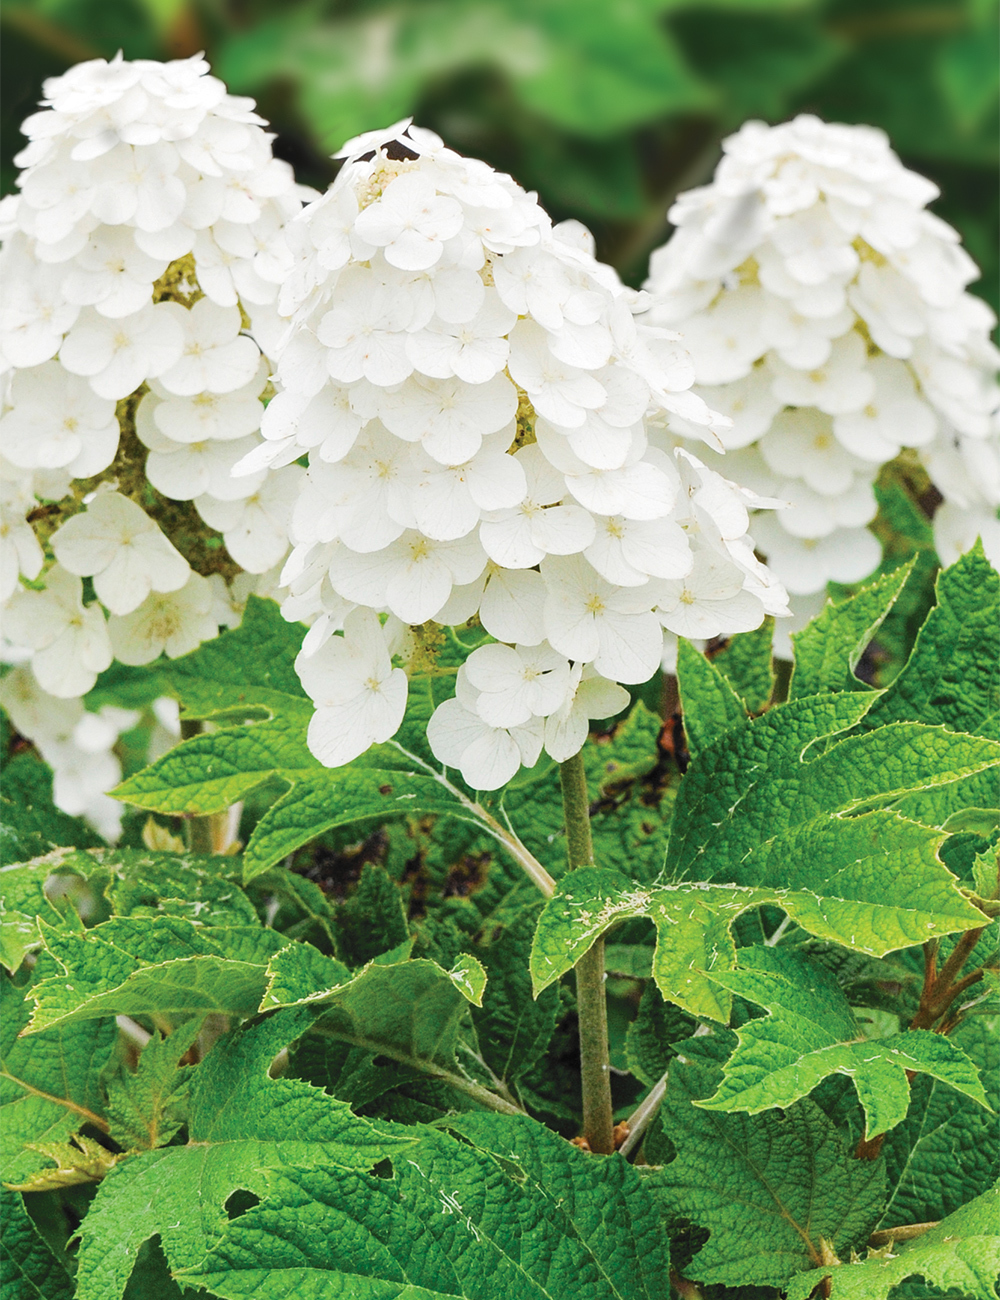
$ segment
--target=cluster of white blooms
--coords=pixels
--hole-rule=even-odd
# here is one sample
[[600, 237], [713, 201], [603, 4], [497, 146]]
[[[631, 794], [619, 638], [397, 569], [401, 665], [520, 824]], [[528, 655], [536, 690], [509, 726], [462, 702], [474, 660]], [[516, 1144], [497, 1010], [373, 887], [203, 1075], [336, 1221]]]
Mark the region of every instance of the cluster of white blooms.
[[272, 157], [271, 139], [250, 100], [229, 95], [201, 56], [167, 63], [124, 60], [86, 62], [45, 83], [43, 106], [21, 128], [30, 141], [19, 156], [18, 193], [0, 204], [4, 296], [0, 321], [0, 602], [12, 656], [29, 663], [41, 701], [59, 697], [66, 707], [17, 708], [15, 721], [55, 769], [55, 802], [71, 813], [86, 807], [98, 824], [114, 826], [113, 801], [93, 800], [120, 778], [109, 723], [95, 724], [79, 700], [114, 659], [134, 665], [184, 653], [236, 622], [251, 583], [241, 573], [229, 584], [211, 563], [204, 576], [192, 567], [189, 540], [221, 532], [226, 550], [215, 551], [230, 578], [239, 566], [266, 586], [288, 550], [287, 529], [299, 468], [233, 480], [229, 469], [258, 444], [270, 367], [264, 355], [284, 326], [275, 310], [280, 279], [292, 263], [281, 234], [308, 192], [296, 186], [290, 166]]
[[[230, 96], [200, 56], [167, 64], [95, 59], [45, 83], [44, 107], [22, 125], [29, 142], [18, 158], [20, 194], [3, 201], [5, 243], [0, 260], [5, 286], [0, 332], [5, 411], [0, 422], [0, 571], [7, 637], [32, 651], [32, 668], [42, 689], [68, 699], [85, 693], [113, 658], [134, 664], [185, 652], [218, 632], [217, 594], [120, 483], [113, 468], [124, 428], [136, 432], [149, 451], [137, 479], [173, 501], [191, 501], [208, 527], [222, 532], [230, 556], [245, 570], [260, 574], [280, 563], [287, 550], [287, 522], [298, 470], [233, 480], [229, 468], [258, 443], [268, 366], [258, 344], [275, 336], [277, 284], [290, 262], [280, 232], [302, 203], [289, 166], [272, 157], [269, 137], [249, 100]], [[79, 479], [105, 479], [50, 539], [55, 563], [43, 574], [44, 554], [29, 522], [40, 501], [61, 501]], [[86, 578], [92, 579], [97, 601], [83, 603]], [[41, 581], [32, 591], [20, 588], [18, 577]], [[143, 448], [125, 449], [134, 462]]]
[[[809, 115], [776, 127], [750, 121], [724, 143], [724, 157], [711, 184], [681, 196], [669, 213], [677, 231], [652, 257], [648, 288], [654, 299], [653, 320], [680, 331], [693, 360], [698, 393], [734, 421], [721, 435], [733, 477], [789, 504], [786, 510], [753, 519], [752, 535], [793, 597], [824, 592], [828, 581], [853, 582], [866, 577], [880, 562], [880, 546], [866, 526], [877, 512], [873, 484], [881, 466], [906, 448], [915, 448], [945, 500], [935, 521], [938, 547], [946, 563], [971, 544], [979, 531], [1000, 564], [1000, 450], [996, 441], [998, 393], [993, 377], [999, 355], [988, 338], [995, 319], [986, 304], [964, 291], [978, 273], [954, 230], [925, 209], [939, 192], [930, 181], [904, 168], [881, 131], [869, 127], [825, 124]], [[698, 434], [674, 418], [670, 426], [680, 437]]]
[[431, 133], [405, 123], [349, 142], [336, 183], [285, 228], [295, 265], [282, 285], [278, 308], [291, 325], [277, 357], [277, 393], [261, 423], [266, 442], [242, 458], [234, 473], [254, 475], [308, 455], [308, 469], [294, 487], [290, 556], [282, 575], [285, 617], [311, 623], [297, 668], [317, 707], [308, 736], [311, 749], [328, 765], [342, 764], [397, 731], [406, 703], [406, 676], [391, 660], [404, 645], [406, 625], [462, 623], [476, 615], [495, 643], [476, 650], [459, 673], [457, 696], [437, 709], [428, 732], [434, 752], [476, 788], [495, 788], [545, 751], [560, 762], [580, 750], [589, 719], [613, 715], [627, 698], [618, 683], [643, 683], [659, 668], [668, 634], [712, 636], [749, 629], [785, 607], [785, 593], [753, 555], [746, 506], [765, 504], [674, 446], [666, 421], [680, 418], [714, 444], [725, 421], [689, 391], [694, 372], [675, 335], [642, 319], [649, 299], [623, 287], [612, 270], [595, 261], [590, 235], [574, 221], [554, 227], [534, 196], [483, 163], [458, 156]]

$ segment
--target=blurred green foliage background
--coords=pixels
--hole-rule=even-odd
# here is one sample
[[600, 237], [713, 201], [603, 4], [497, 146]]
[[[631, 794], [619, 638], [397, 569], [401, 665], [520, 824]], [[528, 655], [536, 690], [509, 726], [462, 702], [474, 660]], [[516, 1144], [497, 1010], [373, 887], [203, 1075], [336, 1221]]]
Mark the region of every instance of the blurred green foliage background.
[[232, 91], [254, 96], [278, 133], [276, 151], [295, 165], [299, 179], [324, 188], [336, 170], [328, 157], [347, 137], [411, 114], [462, 152], [484, 158], [535, 190], [555, 217], [578, 216], [595, 230], [599, 253], [635, 284], [643, 278], [649, 252], [667, 236], [666, 209], [677, 192], [708, 180], [719, 157], [720, 139], [750, 116], [777, 122], [799, 111], [883, 127], [906, 163], [937, 181], [943, 192], [935, 210], [958, 228], [984, 273], [978, 290], [996, 306], [998, 261], [997, 115], [1000, 72], [996, 0], [7, 0], [3, 10], [3, 187], [13, 186], [19, 123], [39, 98], [42, 79], [94, 55], [169, 58], [203, 50]]

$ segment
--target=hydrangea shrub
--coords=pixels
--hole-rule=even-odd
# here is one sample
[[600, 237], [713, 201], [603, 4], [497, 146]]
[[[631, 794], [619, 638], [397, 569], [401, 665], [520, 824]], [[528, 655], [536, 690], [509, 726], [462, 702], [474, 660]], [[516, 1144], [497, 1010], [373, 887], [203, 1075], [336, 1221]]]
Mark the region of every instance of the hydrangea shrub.
[[[654, 260], [650, 292], [626, 288], [576, 221], [553, 224], [532, 193], [408, 121], [349, 140], [325, 196], [298, 188], [249, 101], [230, 96], [201, 58], [165, 63], [85, 63], [46, 84], [42, 111], [28, 120], [18, 196], [4, 201], [2, 496], [3, 705], [15, 730], [0, 808], [0, 944], [3, 1281], [14, 1293], [101, 1300], [179, 1294], [626, 1300], [886, 1297], [911, 1279], [979, 1300], [996, 1300], [995, 1038], [1000, 584], [988, 526], [924, 591], [915, 559], [897, 564], [793, 633], [791, 673], [775, 671], [770, 641], [794, 597], [865, 576], [880, 557], [868, 523], [878, 465], [909, 447], [945, 497], [934, 523], [943, 553], [990, 500], [994, 409], [987, 310], [964, 292], [971, 266], [878, 133], [802, 120], [735, 136], [715, 184], [678, 202], [678, 234]], [[906, 642], [874, 687], [866, 658], [899, 606]]]
[[[291, 518], [292, 553], [284, 572], [286, 615], [313, 623], [298, 668], [317, 706], [309, 745], [324, 762], [342, 764], [397, 731], [405, 706], [404, 677], [390, 667], [390, 651], [406, 653], [406, 626], [478, 620], [497, 644], [477, 649], [458, 673], [457, 696], [437, 708], [428, 732], [431, 748], [475, 788], [496, 789], [545, 751], [559, 762], [580, 750], [591, 718], [615, 715], [627, 700], [619, 684], [646, 682], [662, 662], [664, 631], [724, 635], [745, 630], [784, 610], [784, 593], [755, 558], [747, 538], [747, 505], [758, 501], [672, 444], [666, 426], [679, 414], [711, 435], [718, 418], [690, 392], [691, 368], [674, 335], [644, 323], [648, 299], [627, 289], [593, 257], [592, 241], [577, 223], [555, 228], [534, 197], [481, 163], [461, 158], [430, 133], [404, 123], [345, 145], [343, 168], [329, 193], [289, 224], [286, 237], [295, 260], [277, 307], [293, 323], [277, 355], [278, 393], [261, 426], [266, 441], [235, 468], [237, 476], [309, 456]], [[384, 627], [352, 610], [387, 611]]]

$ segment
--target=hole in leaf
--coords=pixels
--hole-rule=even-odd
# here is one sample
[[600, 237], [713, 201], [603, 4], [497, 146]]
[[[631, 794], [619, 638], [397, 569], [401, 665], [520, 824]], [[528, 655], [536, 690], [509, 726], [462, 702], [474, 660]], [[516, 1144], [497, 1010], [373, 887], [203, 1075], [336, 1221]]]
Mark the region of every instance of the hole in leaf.
[[261, 1198], [252, 1192], [245, 1189], [237, 1189], [227, 1199], [224, 1207], [229, 1219], [233, 1220], [240, 1217], [260, 1203]]

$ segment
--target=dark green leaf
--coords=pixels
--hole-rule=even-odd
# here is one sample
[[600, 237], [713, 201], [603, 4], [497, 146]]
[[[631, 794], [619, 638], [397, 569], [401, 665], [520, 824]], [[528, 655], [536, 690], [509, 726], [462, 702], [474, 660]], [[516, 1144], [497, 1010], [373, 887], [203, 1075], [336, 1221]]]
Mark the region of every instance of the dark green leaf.
[[202, 1264], [180, 1276], [202, 1283], [227, 1300], [255, 1296], [351, 1294], [419, 1300], [478, 1300], [487, 1295], [517, 1300], [562, 1300], [570, 1294], [584, 1300], [668, 1300], [669, 1288], [666, 1252], [655, 1204], [632, 1167], [620, 1159], [596, 1163], [532, 1120], [476, 1115], [450, 1121], [464, 1142], [430, 1129], [418, 1130], [419, 1142], [394, 1162], [393, 1177], [379, 1179], [334, 1167], [305, 1167], [274, 1177], [269, 1199], [229, 1225]]
[[828, 1268], [795, 1278], [788, 1288], [787, 1300], [808, 1300], [823, 1277], [832, 1278], [831, 1300], [886, 1300], [893, 1288], [909, 1277], [918, 1276], [927, 1284], [946, 1289], [948, 1295], [958, 1294], [965, 1300], [997, 1300], [996, 1282], [1000, 1266], [1000, 1240], [996, 1233], [997, 1212], [1000, 1208], [1000, 1188], [995, 1188], [961, 1208], [926, 1233], [900, 1245], [897, 1252], [888, 1257], [882, 1252], [871, 1252], [868, 1258], [832, 1269]]
[[265, 989], [267, 962], [286, 942], [282, 936], [258, 926], [198, 926], [186, 918], [168, 916], [113, 918], [78, 936], [42, 925], [46, 948], [63, 971], [39, 982], [30, 993], [36, 1004], [29, 1032], [33, 1034], [57, 1025], [115, 1015], [184, 1015], [218, 1013], [248, 1016], [256, 1012]]
[[942, 723], [956, 731], [995, 736], [1000, 708], [1000, 576], [986, 559], [980, 543], [975, 548], [938, 576], [936, 587], [937, 602], [920, 631], [908, 663], [886, 692], [874, 702], [862, 724], [868, 728], [899, 721]]
[[682, 1057], [671, 1064], [667, 1091], [661, 1109], [662, 1127], [677, 1151], [674, 1159], [651, 1176], [651, 1183], [665, 1210], [673, 1217], [685, 1219], [710, 1231], [709, 1239], [684, 1272], [698, 1282], [784, 1286], [795, 1274], [820, 1263], [823, 1239], [844, 1257], [867, 1240], [881, 1210], [885, 1177], [882, 1162], [854, 1161], [834, 1126], [810, 1100], [798, 1102], [782, 1114], [727, 1115], [706, 1111], [692, 1104], [712, 1092], [718, 1077], [713, 1061], [726, 1051], [724, 1045], [696, 1047], [712, 1041], [698, 1039], [681, 1046]]
[[677, 673], [684, 719], [685, 734], [692, 755], [721, 738], [730, 729], [745, 722], [747, 717], [746, 706], [717, 666], [683, 639], [679, 640]]
[[236, 1191], [249, 1192], [255, 1200], [270, 1195], [280, 1170], [314, 1167], [362, 1170], [413, 1143], [405, 1131], [359, 1119], [342, 1103], [298, 1080], [269, 1077], [268, 1070], [282, 1048], [309, 1025], [311, 1013], [295, 1011], [232, 1034], [212, 1050], [192, 1078], [188, 1144], [134, 1155], [116, 1166], [102, 1184], [82, 1227], [76, 1300], [119, 1300], [143, 1243], [158, 1235], [172, 1269], [195, 1266], [229, 1221], [225, 1206]]
[[[913, 1223], [936, 1221], [959, 1209], [971, 1196], [985, 1193], [1000, 1173], [1000, 1120], [934, 1078], [924, 1076], [913, 1079], [910, 1108], [905, 1120], [887, 1136], [883, 1149], [890, 1192], [879, 1226], [884, 1228]], [[976, 1063], [994, 1111], [1000, 1109], [1000, 1056], [994, 1022], [991, 1018], [969, 1017], [950, 1037]]]
[[771, 699], [774, 683], [772, 648], [774, 620], [768, 616], [758, 629], [734, 636], [723, 650], [716, 654], [712, 661], [745, 704], [748, 711], [754, 713], [762, 711]]
[[381, 866], [366, 862], [355, 891], [338, 911], [338, 952], [349, 966], [362, 966], [372, 959], [406, 942], [409, 932], [399, 889]]
[[[898, 823], [903, 831], [917, 840], [930, 841], [931, 854], [925, 854], [919, 881], [919, 901], [909, 893], [893, 904], [878, 869], [893, 877], [893, 857], [876, 851], [871, 858], [853, 863], [859, 870], [837, 872], [825, 887], [790, 889], [784, 885], [754, 888], [696, 881], [643, 889], [619, 873], [599, 868], [580, 868], [565, 876], [539, 919], [531, 956], [533, 987], [539, 992], [567, 972], [614, 923], [637, 917], [648, 917], [656, 925], [657, 941], [651, 973], [663, 996], [694, 1015], [728, 1022], [732, 996], [721, 985], [721, 974], [735, 968], [736, 950], [730, 929], [740, 914], [765, 905], [779, 906], [809, 932], [878, 956], [934, 933], [952, 933], [975, 926], [982, 916], [958, 891], [954, 877], [934, 858], [934, 833], [911, 823]], [[848, 842], [845, 857], [853, 859], [854, 851]], [[839, 847], [840, 837], [833, 833], [829, 841]]]
[[202, 1021], [196, 1017], [166, 1037], [156, 1032], [142, 1050], [134, 1073], [124, 1065], [106, 1081], [107, 1109], [111, 1137], [127, 1150], [150, 1150], [166, 1145], [182, 1126], [186, 1117], [187, 1092], [191, 1074], [190, 1067], [181, 1067], [180, 1060], [196, 1040]]
[[23, 753], [5, 765], [3, 787], [0, 793], [0, 861], [4, 864], [22, 862], [45, 853], [53, 847], [67, 845], [84, 848], [103, 844], [102, 839], [80, 819], [68, 816], [56, 808], [52, 801], [52, 774], [50, 769], [33, 754]]
[[3, 1234], [0, 1240], [0, 1282], [5, 1300], [72, 1300], [74, 1289], [67, 1270], [40, 1233], [27, 1213], [22, 1196], [15, 1192], [0, 1189], [0, 1212], [3, 1222]]
[[[0, 971], [0, 1144], [3, 1154], [0, 1176], [4, 1182], [22, 1182], [46, 1163], [40, 1152], [26, 1149], [28, 1143], [65, 1141], [87, 1123], [105, 1126], [100, 1078], [118, 1034], [113, 1019], [107, 1018], [95, 1023], [75, 1024], [26, 1037], [18, 1037], [29, 1021], [32, 986], [17, 986]], [[38, 964], [43, 969], [52, 963], [43, 960]]]
[[727, 1062], [716, 1094], [698, 1104], [709, 1110], [757, 1112], [777, 1107], [785, 1108], [812, 1091], [829, 1075], [840, 1074], [851, 1078], [866, 1116], [866, 1137], [870, 1139], [887, 1131], [905, 1119], [910, 1099], [908, 1078], [924, 1073], [990, 1109], [976, 1065], [950, 1039], [924, 1031], [911, 1031], [875, 1040], [862, 1039], [848, 1003], [831, 975], [790, 951], [757, 947], [740, 950], [738, 970], [716, 973], [714, 978], [731, 992], [767, 1009], [767, 1016], [746, 1023], [738, 1030], [738, 1046]]
[[482, 1008], [471, 1011], [479, 1048], [486, 1064], [497, 1078], [507, 1084], [515, 1082], [535, 1065], [548, 1046], [555, 1028], [559, 997], [555, 988], [545, 991], [536, 1001], [532, 996], [529, 957], [534, 927], [542, 902], [531, 900], [530, 904], [513, 907], [490, 919], [472, 949], [485, 968], [487, 981]]

